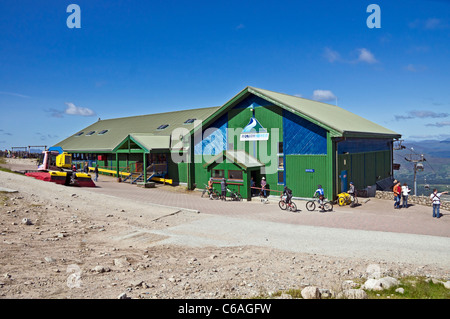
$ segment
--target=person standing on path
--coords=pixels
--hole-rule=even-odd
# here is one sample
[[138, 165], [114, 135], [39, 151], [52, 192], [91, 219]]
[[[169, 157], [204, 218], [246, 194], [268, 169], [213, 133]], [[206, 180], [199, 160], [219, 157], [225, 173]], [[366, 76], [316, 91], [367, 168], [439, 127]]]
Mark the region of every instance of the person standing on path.
[[97, 182], [98, 178], [98, 165], [97, 163], [94, 170], [95, 176], [95, 182]]
[[221, 200], [226, 200], [227, 185], [224, 177], [221, 182]]
[[434, 189], [432, 194], [430, 196], [430, 200], [432, 201], [433, 205], [433, 217], [440, 218], [440, 198], [442, 194], [446, 194], [449, 192], [445, 191], [440, 193], [437, 192], [437, 189]]
[[261, 193], [265, 199], [267, 196], [266, 189], [267, 183], [264, 176], [263, 178], [262, 176], [261, 185]]
[[393, 189], [394, 195], [394, 209], [398, 209], [400, 208], [401, 190], [401, 183], [399, 182], [396, 183]]
[[404, 183], [401, 189], [402, 189], [402, 207], [404, 208], [408, 208], [408, 203], [407, 205], [408, 197], [408, 196], [411, 190], [409, 188], [406, 183]]

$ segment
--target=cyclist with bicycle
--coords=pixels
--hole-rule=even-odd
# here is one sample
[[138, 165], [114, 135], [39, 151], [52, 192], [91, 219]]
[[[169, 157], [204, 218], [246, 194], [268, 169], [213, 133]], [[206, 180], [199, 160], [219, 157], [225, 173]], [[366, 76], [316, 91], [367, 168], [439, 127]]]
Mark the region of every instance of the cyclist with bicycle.
[[292, 194], [292, 190], [290, 189], [286, 186], [285, 186], [281, 197], [286, 196], [286, 199], [285, 200], [286, 204], [291, 204], [291, 200], [293, 195]]
[[211, 194], [213, 190], [213, 180], [211, 177], [208, 182], [208, 190], [209, 194]]
[[320, 207], [323, 211], [324, 209], [324, 205], [323, 207], [324, 201], [323, 203], [324, 197], [324, 191], [321, 185], [319, 184], [317, 187], [317, 189], [314, 194], [313, 197], [317, 197], [316, 196], [317, 193], [319, 197], [319, 209]]

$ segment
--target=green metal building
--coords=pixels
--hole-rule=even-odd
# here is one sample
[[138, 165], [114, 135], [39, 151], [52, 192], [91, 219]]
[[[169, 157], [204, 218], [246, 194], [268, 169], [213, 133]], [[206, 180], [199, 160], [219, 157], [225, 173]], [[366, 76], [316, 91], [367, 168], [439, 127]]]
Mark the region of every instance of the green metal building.
[[346, 190], [349, 182], [353, 181], [357, 189], [363, 189], [393, 176], [393, 140], [400, 139], [401, 135], [337, 106], [252, 87], [246, 87], [222, 106], [113, 119], [99, 121], [58, 143], [54, 147], [73, 154], [75, 160], [88, 163], [92, 167], [96, 162], [103, 171], [132, 182], [153, 180], [167, 181], [173, 184], [186, 184], [190, 189], [204, 188], [210, 178], [214, 180], [218, 189], [221, 180], [225, 178], [231, 189], [239, 191], [244, 198], [250, 199], [252, 178], [258, 188], [262, 177], [266, 179], [271, 195], [279, 195], [285, 185], [292, 189], [295, 197], [311, 197], [319, 184], [323, 186], [326, 197], [334, 199], [338, 193]]

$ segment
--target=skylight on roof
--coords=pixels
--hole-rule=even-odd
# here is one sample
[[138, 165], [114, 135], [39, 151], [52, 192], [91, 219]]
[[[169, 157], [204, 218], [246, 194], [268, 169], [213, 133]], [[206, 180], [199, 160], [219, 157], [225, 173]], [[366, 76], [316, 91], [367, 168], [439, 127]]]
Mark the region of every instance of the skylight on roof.
[[98, 135], [103, 135], [109, 131], [110, 130], [103, 130], [99, 132]]
[[80, 132], [75, 135], [76, 137], [80, 136], [84, 134], [84, 132]]
[[94, 134], [96, 132], [94, 131], [90, 131], [90, 132], [86, 134], [86, 136], [90, 136]]
[[158, 130], [162, 130], [168, 127], [170, 125], [167, 124], [163, 124], [165, 125], [161, 125], [156, 129]]
[[191, 124], [192, 123], [197, 119], [193, 118], [191, 119], [189, 119], [184, 122], [184, 124]]

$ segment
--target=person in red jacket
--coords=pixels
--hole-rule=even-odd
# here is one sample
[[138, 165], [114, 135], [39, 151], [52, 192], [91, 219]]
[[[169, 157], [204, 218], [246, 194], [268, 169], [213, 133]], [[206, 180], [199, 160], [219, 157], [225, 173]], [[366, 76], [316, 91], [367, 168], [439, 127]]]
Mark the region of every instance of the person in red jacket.
[[394, 209], [400, 209], [401, 191], [401, 183], [397, 181], [397, 182], [394, 186], [393, 190], [394, 194]]

